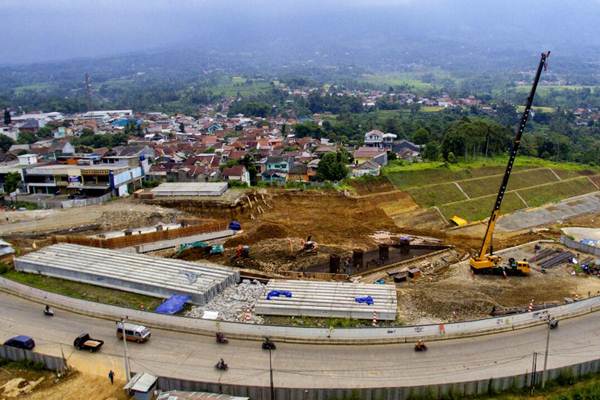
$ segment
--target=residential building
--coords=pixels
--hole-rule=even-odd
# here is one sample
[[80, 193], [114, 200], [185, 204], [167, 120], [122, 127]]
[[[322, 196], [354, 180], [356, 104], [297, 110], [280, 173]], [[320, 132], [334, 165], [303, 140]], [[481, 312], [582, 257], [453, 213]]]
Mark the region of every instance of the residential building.
[[358, 165], [366, 161], [370, 161], [371, 160], [382, 166], [387, 165], [388, 161], [387, 156], [387, 152], [385, 149], [373, 147], [367, 147], [363, 146], [354, 151], [353, 156], [355, 161], [355, 165]]
[[384, 133], [378, 130], [371, 130], [365, 134], [364, 142], [365, 146], [370, 147], [382, 147], [384, 142]]
[[359, 177], [368, 175], [373, 176], [379, 176], [381, 169], [381, 165], [371, 160], [369, 160], [357, 165], [352, 168], [352, 176]]
[[245, 166], [241, 165], [236, 165], [231, 167], [223, 169], [221, 176], [226, 180], [230, 182], [234, 181], [244, 184], [250, 185], [250, 175], [248, 171]]

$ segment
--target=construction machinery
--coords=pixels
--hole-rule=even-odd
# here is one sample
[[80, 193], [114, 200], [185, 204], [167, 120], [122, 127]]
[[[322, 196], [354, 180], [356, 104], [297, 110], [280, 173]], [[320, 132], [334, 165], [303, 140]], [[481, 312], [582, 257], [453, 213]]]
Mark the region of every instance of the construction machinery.
[[502, 259], [500, 256], [493, 254], [493, 247], [492, 242], [495, 225], [499, 216], [501, 206], [513, 167], [514, 162], [520, 145], [521, 139], [523, 133], [531, 111], [532, 105], [542, 70], [546, 70], [547, 62], [550, 52], [541, 53], [541, 56], [530, 92], [519, 124], [517, 128], [516, 133], [505, 172], [499, 189], [498, 194], [489, 219], [487, 227], [480, 250], [476, 256], [470, 259], [470, 265], [473, 272], [478, 273], [523, 274], [528, 274], [530, 271], [529, 263], [525, 260], [521, 261], [512, 261], [510, 264], [502, 265]]

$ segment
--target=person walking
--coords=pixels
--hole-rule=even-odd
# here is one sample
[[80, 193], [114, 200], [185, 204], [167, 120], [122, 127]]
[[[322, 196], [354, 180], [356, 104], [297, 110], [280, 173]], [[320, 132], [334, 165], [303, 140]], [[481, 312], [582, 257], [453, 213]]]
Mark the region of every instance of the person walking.
[[108, 377], [111, 383], [112, 386], [114, 383], [114, 373], [111, 369], [108, 374]]

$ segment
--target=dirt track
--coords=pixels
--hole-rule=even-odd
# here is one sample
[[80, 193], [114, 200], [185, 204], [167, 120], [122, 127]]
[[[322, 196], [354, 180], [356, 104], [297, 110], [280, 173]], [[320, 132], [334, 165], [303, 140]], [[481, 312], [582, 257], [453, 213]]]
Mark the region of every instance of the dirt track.
[[73, 229], [91, 227], [98, 225], [102, 230], [126, 228], [132, 226], [141, 226], [145, 224], [161, 221], [167, 222], [180, 213], [174, 210], [153, 206], [145, 205], [130, 199], [119, 199], [102, 205], [82, 207], [78, 208], [23, 211], [12, 211], [3, 213], [0, 223], [0, 236], [8, 236], [16, 234], [40, 234]]

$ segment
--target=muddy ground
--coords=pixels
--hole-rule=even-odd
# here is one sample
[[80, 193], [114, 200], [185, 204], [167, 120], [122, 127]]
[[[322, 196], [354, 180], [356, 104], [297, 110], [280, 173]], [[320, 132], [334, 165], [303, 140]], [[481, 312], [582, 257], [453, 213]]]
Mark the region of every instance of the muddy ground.
[[89, 400], [125, 400], [131, 398], [123, 392], [121, 381], [111, 385], [108, 379], [79, 373], [75, 371], [59, 378], [55, 373], [47, 371], [38, 371], [11, 366], [0, 368], [0, 400], [78, 400], [84, 399]]

